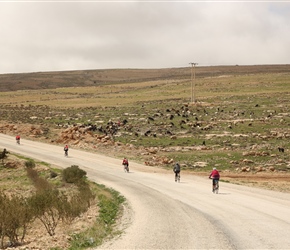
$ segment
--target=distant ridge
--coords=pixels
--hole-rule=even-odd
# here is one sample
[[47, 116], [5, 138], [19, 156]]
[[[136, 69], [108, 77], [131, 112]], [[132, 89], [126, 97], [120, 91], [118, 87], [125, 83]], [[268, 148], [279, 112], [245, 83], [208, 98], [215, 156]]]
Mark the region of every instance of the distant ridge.
[[[21, 73], [9, 74], [0, 74], [0, 91], [4, 92], [8, 91], [27, 90], [50, 89], [68, 87], [83, 87], [130, 82], [136, 82], [151, 81], [171, 79], [191, 79], [191, 69], [190, 65], [188, 67], [178, 68], [150, 69], [107, 69], [85, 70], [62, 71], [48, 72]], [[290, 72], [290, 64], [285, 65], [273, 65], [227, 66], [196, 66], [196, 78], [207, 77], [215, 77], [221, 75], [231, 75], [269, 73], [283, 73]]]

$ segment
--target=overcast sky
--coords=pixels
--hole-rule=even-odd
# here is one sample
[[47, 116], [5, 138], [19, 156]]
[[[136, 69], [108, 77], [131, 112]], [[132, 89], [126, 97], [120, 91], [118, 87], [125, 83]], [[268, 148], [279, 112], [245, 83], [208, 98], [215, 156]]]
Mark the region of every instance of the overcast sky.
[[9, 73], [95, 69], [130, 68], [159, 68], [186, 67], [193, 61], [200, 66], [225, 65], [290, 64], [290, 1], [168, 1], [63, 1], [59, 0], [53, 1], [4, 1], [0, 0], [0, 74]]

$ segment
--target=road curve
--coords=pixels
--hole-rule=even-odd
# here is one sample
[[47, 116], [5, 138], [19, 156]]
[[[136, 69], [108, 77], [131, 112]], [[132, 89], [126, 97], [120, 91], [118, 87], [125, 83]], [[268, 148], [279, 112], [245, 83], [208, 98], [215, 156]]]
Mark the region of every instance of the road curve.
[[99, 249], [290, 249], [290, 194], [283, 193], [229, 184], [221, 182], [219, 195], [211, 193], [211, 184], [210, 179], [182, 174], [180, 183], [175, 183], [173, 179], [173, 173], [165, 171], [158, 171], [154, 168], [130, 162], [130, 173], [124, 173], [121, 164], [121, 160], [73, 149], [69, 149], [69, 157], [63, 157], [63, 147], [21, 139], [21, 145], [16, 145], [14, 138], [0, 133], [0, 147], [13, 152], [63, 167], [68, 167], [72, 165], [77, 165], [86, 171], [89, 178], [96, 182], [118, 190], [127, 200], [122, 227], [124, 231], [119, 237], [104, 243]]

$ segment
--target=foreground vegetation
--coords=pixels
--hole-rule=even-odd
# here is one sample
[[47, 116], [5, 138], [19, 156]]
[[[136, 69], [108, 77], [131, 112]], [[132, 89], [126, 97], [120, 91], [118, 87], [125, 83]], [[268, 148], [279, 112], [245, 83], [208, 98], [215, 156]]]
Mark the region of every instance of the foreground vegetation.
[[9, 154], [4, 163], [0, 168], [2, 179], [0, 185], [1, 190], [0, 195], [0, 248], [15, 247], [28, 244], [26, 239], [28, 228], [36, 226], [35, 221], [39, 221], [49, 236], [55, 236], [57, 227], [74, 223], [75, 220], [88, 211], [92, 204], [97, 204], [99, 210], [90, 226], [80, 231], [71, 233], [68, 250], [84, 249], [100, 245], [105, 238], [117, 232], [113, 232], [113, 227], [121, 211], [119, 206], [124, 202], [124, 198], [115, 191], [98, 184], [88, 182], [86, 179], [86, 172], [80, 169], [75, 165], [63, 170], [37, 166], [34, 161], [29, 159], [25, 161], [21, 160], [24, 164], [11, 159]]

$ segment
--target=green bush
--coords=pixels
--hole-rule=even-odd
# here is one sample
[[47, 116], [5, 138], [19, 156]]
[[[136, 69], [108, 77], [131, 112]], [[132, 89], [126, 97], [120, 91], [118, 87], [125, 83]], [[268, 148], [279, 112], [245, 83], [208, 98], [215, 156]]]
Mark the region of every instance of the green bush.
[[73, 183], [78, 186], [78, 193], [72, 193], [69, 195], [58, 190], [44, 178], [39, 177], [37, 171], [31, 168], [26, 169], [28, 177], [31, 179], [36, 189], [36, 193], [29, 198], [28, 200], [34, 216], [40, 220], [45, 227], [50, 236], [55, 235], [55, 230], [60, 220], [67, 222], [70, 222], [81, 214], [87, 211], [90, 206], [90, 201], [95, 198], [89, 186], [85, 181], [83, 177], [86, 175], [86, 172], [80, 169], [75, 165], [63, 170], [63, 177], [66, 182]]
[[27, 168], [35, 168], [36, 165], [34, 161], [33, 160], [29, 160], [25, 162], [26, 169]]
[[67, 183], [78, 183], [83, 181], [85, 176], [86, 176], [86, 172], [78, 167], [77, 165], [72, 165], [71, 167], [64, 169], [62, 174], [63, 178], [63, 181]]

